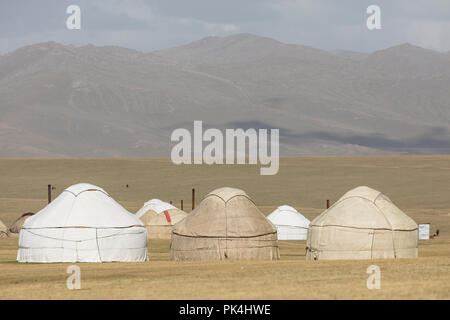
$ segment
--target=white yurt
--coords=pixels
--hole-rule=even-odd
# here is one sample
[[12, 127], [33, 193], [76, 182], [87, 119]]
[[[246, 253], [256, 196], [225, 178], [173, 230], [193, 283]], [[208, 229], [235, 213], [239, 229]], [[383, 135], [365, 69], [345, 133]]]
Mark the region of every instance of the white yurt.
[[347, 192], [334, 204], [311, 222], [308, 230], [307, 249], [307, 260], [369, 259], [396, 258], [414, 258], [418, 256], [418, 224], [398, 208], [387, 196], [376, 190], [365, 186], [361, 186]]
[[176, 207], [169, 203], [163, 201], [159, 199], [152, 199], [146, 202], [145, 202], [143, 206], [136, 212], [136, 215], [140, 218], [144, 215], [149, 211], [153, 211], [158, 214], [162, 214], [165, 211], [174, 210], [172, 209], [177, 209]]
[[147, 232], [141, 221], [136, 216], [125, 209], [118, 203], [104, 190], [94, 185], [82, 183], [70, 187], [63, 191], [56, 199], [41, 210], [26, 220], [19, 234], [19, 247], [17, 261], [22, 262], [40, 262], [44, 263], [57, 262], [109, 262], [116, 261], [131, 262], [147, 260]]
[[306, 218], [294, 208], [288, 205], [284, 205], [279, 207], [270, 214], [267, 218], [274, 224], [277, 229], [277, 234], [278, 240], [307, 240], [307, 234], [310, 221]]

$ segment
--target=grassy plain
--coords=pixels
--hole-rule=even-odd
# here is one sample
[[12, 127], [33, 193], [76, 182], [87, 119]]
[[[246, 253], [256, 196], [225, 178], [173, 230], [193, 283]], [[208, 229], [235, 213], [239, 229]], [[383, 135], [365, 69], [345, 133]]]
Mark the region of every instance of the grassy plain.
[[[254, 299], [450, 299], [450, 156], [381, 156], [377, 157], [294, 157], [281, 159], [279, 173], [274, 176], [259, 176], [259, 166], [176, 166], [166, 159], [0, 159], [0, 220], [8, 225], [24, 212], [35, 212], [46, 205], [47, 183], [55, 186], [54, 197], [71, 184], [82, 182], [88, 182], [101, 186], [126, 208], [134, 213], [148, 198], [159, 198], [179, 206], [180, 199], [184, 199], [185, 209], [191, 207], [191, 189], [195, 187], [198, 201], [211, 190], [224, 186], [238, 187], [246, 191], [266, 215], [279, 205], [286, 204], [294, 206], [308, 218], [312, 219], [323, 211], [327, 198], [334, 202], [348, 190], [359, 185], [368, 185], [383, 192], [418, 223], [430, 222], [432, 232], [439, 228], [440, 236], [432, 240], [419, 242], [419, 259], [342, 261], [305, 261], [305, 241], [280, 241], [281, 261], [168, 262], [169, 241], [159, 240], [149, 242], [150, 261], [145, 263], [126, 263], [80, 264], [82, 275], [82, 289], [71, 291], [66, 288], [66, 264], [20, 264], [15, 261], [17, 250], [17, 238], [0, 239], [0, 299]], [[372, 264], [380, 266], [382, 274], [381, 290], [368, 290], [366, 268]]]

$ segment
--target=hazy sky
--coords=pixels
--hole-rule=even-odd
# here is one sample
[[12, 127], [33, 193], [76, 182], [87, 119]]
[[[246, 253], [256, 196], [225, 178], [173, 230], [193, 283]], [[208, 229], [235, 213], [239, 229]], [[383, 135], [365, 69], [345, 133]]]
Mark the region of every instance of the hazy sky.
[[[118, 45], [147, 52], [177, 46], [209, 36], [224, 36], [236, 33], [251, 33], [269, 37], [288, 43], [302, 44], [329, 50], [341, 49], [359, 51], [372, 51], [407, 42], [439, 51], [450, 51], [450, 0], [283, 0], [224, 0], [220, 1], [212, 0], [148, 0], [42, 0], [38, 1], [20, 0], [0, 0], [0, 55], [25, 45], [47, 41], [55, 41], [67, 44], [82, 45], [90, 43], [97, 45]], [[371, 3], [381, 7], [381, 17], [382, 29], [369, 31], [366, 26], [366, 9]], [[67, 30], [65, 22], [68, 16], [65, 8], [72, 3], [81, 7], [81, 30]]]

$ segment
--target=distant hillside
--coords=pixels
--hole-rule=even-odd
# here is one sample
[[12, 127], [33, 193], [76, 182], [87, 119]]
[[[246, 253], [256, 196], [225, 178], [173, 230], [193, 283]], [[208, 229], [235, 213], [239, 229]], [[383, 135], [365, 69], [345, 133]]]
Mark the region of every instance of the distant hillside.
[[170, 132], [177, 127], [192, 128], [193, 120], [203, 120], [205, 126], [224, 128], [280, 128], [281, 153], [285, 155], [312, 155], [418, 153], [450, 153], [450, 55], [405, 44], [367, 54], [342, 51], [329, 52], [300, 45], [285, 44], [272, 39], [246, 34], [240, 34], [222, 38], [210, 37], [180, 47], [149, 53], [143, 53], [119, 47], [67, 46], [55, 43], [41, 43], [21, 48], [0, 58], [0, 157], [127, 157], [168, 156], [170, 152]]

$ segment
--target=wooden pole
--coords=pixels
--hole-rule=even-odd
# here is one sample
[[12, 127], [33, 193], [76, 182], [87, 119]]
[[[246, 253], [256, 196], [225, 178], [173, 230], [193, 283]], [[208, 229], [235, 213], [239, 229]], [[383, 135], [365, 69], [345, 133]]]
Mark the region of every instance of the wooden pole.
[[181, 210], [183, 210], [183, 200], [181, 200]]
[[327, 200], [327, 209], [331, 208], [330, 207], [330, 200]]
[[50, 184], [48, 184], [48, 203], [51, 203], [52, 199], [51, 198], [51, 189], [52, 189]]
[[192, 191], [192, 210], [196, 209], [195, 208], [195, 188], [193, 188]]

